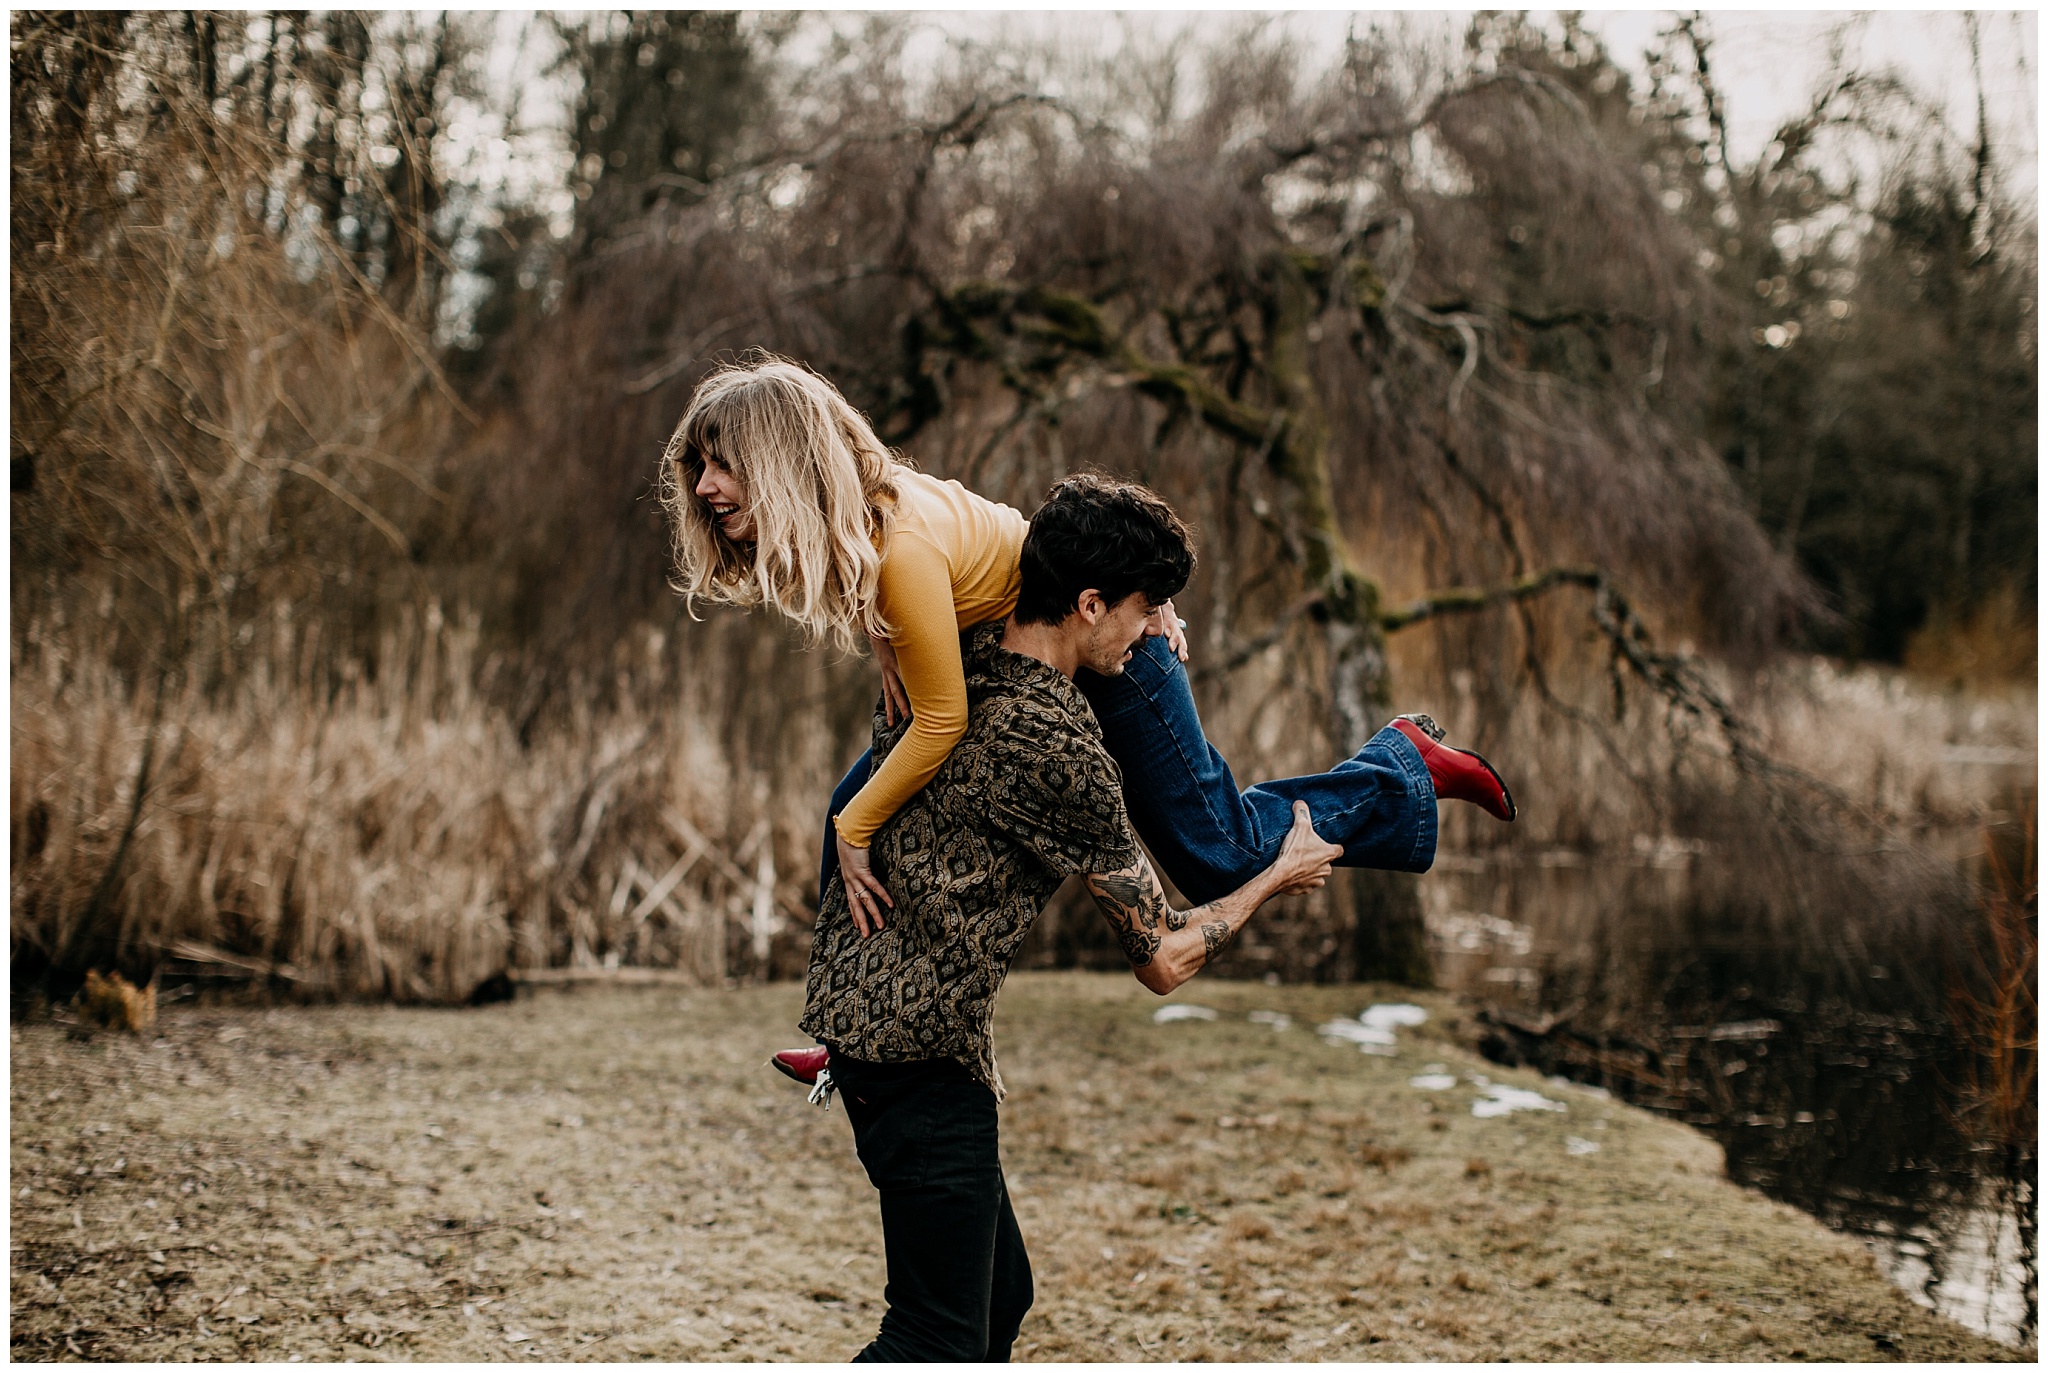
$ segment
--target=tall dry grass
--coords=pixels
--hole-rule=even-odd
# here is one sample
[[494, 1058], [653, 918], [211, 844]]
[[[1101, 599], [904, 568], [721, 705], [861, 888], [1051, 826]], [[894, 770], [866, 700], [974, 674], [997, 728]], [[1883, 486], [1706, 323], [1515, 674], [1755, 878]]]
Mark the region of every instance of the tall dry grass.
[[[480, 656], [476, 623], [430, 613], [385, 632], [371, 668], [323, 671], [318, 626], [279, 613], [246, 651], [244, 677], [230, 693], [177, 686], [161, 704], [92, 652], [87, 632], [24, 633], [13, 662], [11, 825], [16, 970], [58, 963], [96, 894], [119, 915], [116, 965], [141, 978], [159, 964], [253, 970], [305, 994], [458, 1001], [499, 968], [641, 966], [682, 969], [705, 981], [798, 973], [807, 951], [822, 800], [863, 734], [870, 666], [800, 649], [756, 619], [731, 613], [633, 636], [562, 693], [578, 706], [523, 744], [499, 678], [507, 661]], [[1971, 895], [1958, 838], [2000, 818], [2004, 784], [2027, 771], [2035, 743], [2030, 690], [1966, 695], [1919, 686], [1911, 676], [1798, 661], [1757, 677], [1740, 694], [1770, 756], [1824, 779], [1868, 813], [1854, 825], [1815, 796], [1803, 814], [1744, 778], [1705, 739], [1681, 747], [1664, 712], [1637, 698], [1623, 721], [1581, 726], [1532, 702], [1505, 717], [1487, 713], [1469, 673], [1435, 671], [1420, 640], [1399, 667], [1418, 690], [1399, 706], [1433, 710], [1461, 740], [1481, 741], [1514, 781], [1525, 815], [1512, 829], [1446, 806], [1439, 864], [1420, 884], [1442, 971], [1455, 982], [1461, 937], [1522, 974], [1550, 1005], [1594, 1005], [1622, 1020], [1656, 1015], [1680, 976], [1721, 969], [1725, 990], [1775, 967], [1798, 994], [1941, 996], [1944, 955], [1969, 940]], [[1203, 686], [1206, 721], [1245, 781], [1322, 763], [1286, 718], [1287, 655], [1277, 651], [1223, 691]], [[1329, 899], [1271, 908], [1233, 971], [1316, 980], [1347, 976], [1348, 912]], [[1113, 966], [1116, 952], [1083, 902], [1062, 902], [1033, 940], [1029, 962]], [[146, 749], [155, 753], [140, 807], [134, 793]], [[1519, 939], [1527, 957], [1496, 957]], [[133, 838], [113, 869], [132, 812]]]
[[[1449, 982], [1552, 1011], [1574, 1009], [1617, 1030], [1654, 1025], [1680, 1008], [1778, 999], [1789, 1005], [1831, 1000], [1943, 1020], [1952, 965], [1978, 957], [1987, 891], [1976, 873], [1984, 829], [2011, 830], [2031, 804], [2037, 756], [2036, 692], [2030, 684], [1955, 690], [1906, 672], [1799, 657], [1742, 678], [1724, 669], [1712, 674], [1752, 728], [1765, 760], [1800, 775], [1779, 779], [1740, 772], [1698, 722], [1660, 720], [1654, 711], [1602, 722], [1600, 736], [1574, 722], [1520, 717], [1506, 761], [1526, 811], [1513, 832], [1458, 814], [1446, 828], [1446, 851], [1421, 887], [1440, 966]], [[1461, 700], [1443, 715], [1469, 729], [1481, 723]]]
[[[2030, 802], [2024, 822], [2005, 844], [1987, 834], [1983, 859], [1989, 885], [1983, 903], [1983, 939], [1953, 971], [1953, 1020], [1971, 1049], [1969, 1073], [1960, 1098], [1966, 1134], [1999, 1154], [2006, 1176], [2031, 1188], [2032, 1166], [2038, 1155], [2038, 880], [2034, 805]], [[2023, 1223], [2031, 1225], [2031, 1211], [2022, 1209]]]
[[[496, 664], [478, 661], [475, 622], [450, 623], [433, 610], [385, 634], [374, 675], [351, 663], [334, 689], [318, 669], [317, 634], [279, 614], [232, 692], [205, 694], [187, 683], [159, 705], [67, 635], [39, 637], [14, 662], [11, 791], [13, 944], [17, 972], [61, 966], [95, 900], [120, 913], [112, 960], [139, 980], [167, 962], [187, 972], [248, 973], [296, 994], [451, 1002], [506, 967], [633, 965], [680, 969], [710, 984], [801, 967], [818, 816], [734, 772], [727, 715], [692, 705], [724, 694], [702, 662], [682, 663], [653, 635], [630, 647], [616, 667], [638, 679], [614, 712], [581, 712], [571, 725], [522, 747], [508, 713], [485, 696]], [[147, 754], [154, 755], [139, 804], [134, 793]], [[814, 795], [830, 787], [820, 766]]]

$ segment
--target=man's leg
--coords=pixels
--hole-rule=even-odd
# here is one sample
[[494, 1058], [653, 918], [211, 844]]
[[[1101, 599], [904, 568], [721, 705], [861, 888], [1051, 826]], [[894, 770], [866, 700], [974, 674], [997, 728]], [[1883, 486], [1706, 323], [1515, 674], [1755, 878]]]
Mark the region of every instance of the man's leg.
[[1084, 670], [1076, 677], [1104, 729], [1104, 743], [1124, 773], [1127, 808], [1134, 826], [1166, 873], [1190, 900], [1203, 903], [1229, 893], [1272, 862], [1292, 822], [1292, 801], [1306, 800], [1319, 836], [1346, 847], [1337, 864], [1420, 872], [1434, 859], [1437, 833], [1436, 796], [1420, 753], [1397, 729], [1381, 729], [1356, 755], [1325, 773], [1265, 782], [1239, 792], [1228, 765], [1203, 734], [1185, 669], [1160, 636], [1141, 640], [1121, 675], [1106, 678]]
[[1029, 1266], [1009, 1207], [999, 1165], [994, 1095], [956, 1063], [869, 1064], [834, 1054], [834, 1072], [864, 1167], [880, 1194], [888, 1276], [880, 1331], [854, 1361], [982, 1361], [1008, 1347], [1030, 1302]]
[[1034, 1286], [1027, 1252], [1011, 1206], [1005, 1183], [1002, 1189], [995, 1241], [988, 1348], [981, 1361], [993, 1363], [1008, 1362], [1020, 1326], [1034, 1299]]

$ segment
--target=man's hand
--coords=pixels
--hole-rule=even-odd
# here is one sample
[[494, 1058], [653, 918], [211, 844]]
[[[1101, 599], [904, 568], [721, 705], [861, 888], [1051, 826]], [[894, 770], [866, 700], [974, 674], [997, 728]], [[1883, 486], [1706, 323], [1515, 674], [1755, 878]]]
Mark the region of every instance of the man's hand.
[[1294, 823], [1274, 864], [1234, 893], [1186, 913], [1172, 909], [1151, 866], [1141, 852], [1134, 866], [1117, 872], [1086, 875], [1085, 882], [1138, 979], [1149, 989], [1164, 996], [1224, 950], [1260, 905], [1271, 896], [1309, 891], [1322, 886], [1341, 847], [1323, 842], [1314, 831], [1306, 802], [1294, 802]]
[[1298, 894], [1317, 889], [1324, 885], [1334, 860], [1343, 854], [1343, 847], [1322, 841], [1313, 828], [1309, 806], [1298, 799], [1293, 804], [1294, 822], [1275, 862], [1265, 875], [1274, 882], [1273, 894]]
[[903, 684], [895, 651], [890, 641], [884, 637], [869, 635], [875, 659], [882, 672], [882, 686], [886, 723], [892, 729], [900, 720], [910, 718], [911, 711], [906, 689]]
[[862, 937], [866, 938], [883, 929], [882, 906], [893, 908], [893, 899], [871, 870], [869, 848], [852, 846], [844, 837], [835, 834], [841, 875], [853, 921]]

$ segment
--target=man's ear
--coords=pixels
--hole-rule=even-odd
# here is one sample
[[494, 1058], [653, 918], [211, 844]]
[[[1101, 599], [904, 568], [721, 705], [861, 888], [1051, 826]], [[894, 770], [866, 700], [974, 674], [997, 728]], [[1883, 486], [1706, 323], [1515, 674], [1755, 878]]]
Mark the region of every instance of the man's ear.
[[1107, 615], [1109, 606], [1099, 589], [1089, 588], [1080, 592], [1076, 600], [1076, 612], [1085, 624], [1092, 626], [1101, 622]]

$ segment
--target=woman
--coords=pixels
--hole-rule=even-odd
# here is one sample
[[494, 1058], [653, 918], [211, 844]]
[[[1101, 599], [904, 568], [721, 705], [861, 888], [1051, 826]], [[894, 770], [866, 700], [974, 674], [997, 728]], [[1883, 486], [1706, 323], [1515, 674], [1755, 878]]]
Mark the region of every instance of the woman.
[[[1026, 518], [1013, 509], [912, 469], [893, 455], [829, 381], [786, 359], [758, 353], [702, 382], [664, 452], [660, 492], [672, 526], [676, 589], [687, 599], [773, 607], [820, 639], [851, 649], [866, 635], [883, 669], [884, 710], [891, 725], [907, 713], [908, 731], [878, 769], [864, 753], [836, 789], [827, 816], [819, 900], [837, 872], [861, 933], [880, 928], [891, 899], [867, 860], [875, 831], [934, 774], [966, 729], [966, 693], [958, 634], [972, 625], [1004, 618], [1015, 605]], [[1292, 823], [1292, 801], [1307, 800], [1317, 833], [1346, 847], [1339, 864], [1423, 872], [1434, 857], [1437, 799], [1467, 800], [1510, 822], [1516, 808], [1500, 776], [1478, 755], [1442, 745], [1442, 732], [1425, 716], [1398, 717], [1353, 757], [1326, 773], [1237, 789], [1228, 767], [1203, 736], [1185, 671], [1184, 628], [1168, 602], [1156, 628], [1119, 677], [1081, 677], [1121, 771], [1132, 823], [1176, 887], [1197, 904], [1224, 895], [1270, 864]]]

